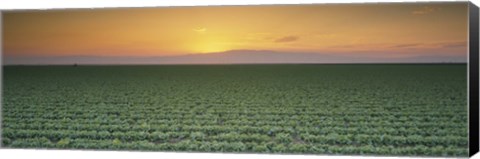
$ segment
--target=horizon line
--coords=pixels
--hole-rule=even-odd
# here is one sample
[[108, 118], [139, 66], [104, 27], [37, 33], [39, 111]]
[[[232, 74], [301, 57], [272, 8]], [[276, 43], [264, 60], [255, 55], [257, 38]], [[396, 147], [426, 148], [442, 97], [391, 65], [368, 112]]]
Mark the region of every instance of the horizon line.
[[395, 65], [431, 65], [440, 64], [451, 65], [468, 64], [468, 62], [394, 62], [390, 63], [386, 62], [372, 62], [370, 63], [366, 62], [364, 63], [360, 62], [358, 63], [218, 63], [206, 64], [202, 63], [192, 64], [180, 64], [182, 63], [174, 64], [77, 64], [79, 63], [73, 64], [2, 64], [2, 66], [70, 66], [74, 67], [83, 66], [166, 66], [183, 65], [181, 66], [190, 65], [390, 65], [388, 64]]

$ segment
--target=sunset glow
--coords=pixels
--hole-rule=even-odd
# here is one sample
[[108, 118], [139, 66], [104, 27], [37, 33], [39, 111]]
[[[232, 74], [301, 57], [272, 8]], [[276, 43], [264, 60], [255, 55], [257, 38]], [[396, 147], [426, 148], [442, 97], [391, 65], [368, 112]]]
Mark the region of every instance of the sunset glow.
[[391, 58], [421, 56], [459, 56], [466, 57], [467, 49], [467, 3], [411, 3], [393, 4], [308, 5], [227, 6], [193, 7], [164, 7], [152, 8], [53, 10], [45, 11], [5, 11], [3, 20], [4, 56], [10, 57], [107, 56], [131, 56], [135, 57], [170, 56], [223, 52], [231, 50], [267, 50], [283, 52], [303, 52], [349, 56], [380, 57]]

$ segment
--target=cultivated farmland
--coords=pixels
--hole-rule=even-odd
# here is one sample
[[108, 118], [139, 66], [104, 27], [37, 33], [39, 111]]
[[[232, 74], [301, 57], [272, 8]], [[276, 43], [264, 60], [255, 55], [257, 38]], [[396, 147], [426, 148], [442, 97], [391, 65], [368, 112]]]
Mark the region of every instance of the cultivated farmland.
[[447, 156], [468, 156], [467, 85], [467, 64], [385, 64], [343, 65], [326, 65], [185, 65], [137, 66], [3, 66], [2, 143], [4, 147], [15, 148], [81, 149], [102, 149], [156, 151], [231, 152], [252, 153], [355, 154], [384, 155]]

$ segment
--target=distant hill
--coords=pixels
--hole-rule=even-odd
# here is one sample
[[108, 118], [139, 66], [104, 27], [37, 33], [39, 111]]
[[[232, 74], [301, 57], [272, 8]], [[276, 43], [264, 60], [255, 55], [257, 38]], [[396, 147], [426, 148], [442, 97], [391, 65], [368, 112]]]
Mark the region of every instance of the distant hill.
[[10, 57], [6, 56], [3, 60], [4, 64], [11, 65], [22, 64], [26, 65], [33, 64], [68, 64], [107, 64], [270, 64], [293, 63], [443, 63], [447, 62], [456, 63], [464, 63], [467, 61], [467, 57], [455, 56], [423, 56], [404, 58], [377, 58], [357, 56], [345, 56], [323, 53], [306, 53], [284, 52], [280, 52], [268, 50], [233, 50], [229, 51], [203, 54], [194, 54], [175, 56], [136, 57], [125, 57], [117, 56], [113, 57], [95, 56], [74, 56], [52, 57]]

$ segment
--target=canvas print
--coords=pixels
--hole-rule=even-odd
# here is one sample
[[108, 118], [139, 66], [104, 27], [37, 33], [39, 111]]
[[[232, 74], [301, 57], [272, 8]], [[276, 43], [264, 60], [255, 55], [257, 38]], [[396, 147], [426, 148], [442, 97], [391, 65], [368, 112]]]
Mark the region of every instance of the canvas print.
[[104, 150], [141, 151], [240, 153], [396, 156], [468, 156], [468, 112], [467, 85], [468, 2], [463, 2], [425, 3], [318, 4], [292, 5], [202, 6], [135, 8], [29, 10], [7, 11], [2, 12], [3, 43], [2, 68], [1, 143], [3, 148]]

